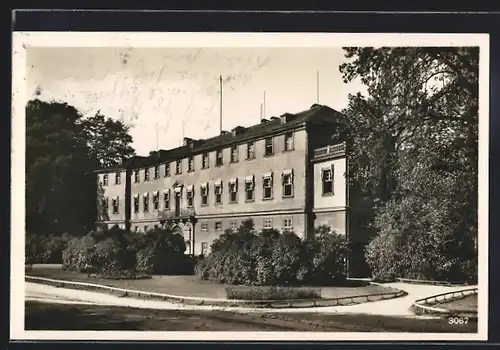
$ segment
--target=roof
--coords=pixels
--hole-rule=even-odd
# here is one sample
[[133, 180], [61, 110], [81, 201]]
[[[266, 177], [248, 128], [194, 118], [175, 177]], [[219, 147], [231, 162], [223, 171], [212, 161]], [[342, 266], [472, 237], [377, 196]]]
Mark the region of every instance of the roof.
[[234, 135], [230, 132], [221, 134], [211, 138], [198, 140], [192, 140], [192, 146], [187, 145], [167, 150], [160, 150], [155, 152], [151, 152], [150, 156], [135, 156], [125, 161], [117, 167], [97, 170], [96, 172], [102, 172], [129, 169], [138, 169], [163, 163], [169, 161], [179, 160], [191, 156], [223, 147], [227, 147], [233, 144], [264, 137], [268, 135], [278, 134], [287, 130], [294, 129], [305, 125], [310, 122], [341, 122], [345, 120], [345, 116], [331, 108], [324, 105], [313, 104], [310, 109], [294, 114], [286, 113], [281, 116], [286, 118], [286, 123], [282, 123], [280, 118], [273, 117], [269, 120], [246, 128], [236, 127], [239, 132]]

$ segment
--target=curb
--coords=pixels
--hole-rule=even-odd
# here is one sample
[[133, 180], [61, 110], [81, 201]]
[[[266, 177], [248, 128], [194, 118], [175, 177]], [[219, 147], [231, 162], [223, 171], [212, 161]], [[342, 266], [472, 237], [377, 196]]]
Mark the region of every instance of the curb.
[[455, 287], [466, 286], [475, 285], [478, 283], [466, 282], [462, 282], [464, 281], [458, 282], [439, 281], [425, 280], [410, 279], [404, 278], [396, 278], [397, 283], [398, 282], [412, 284], [422, 284], [429, 285], [444, 286]]
[[96, 291], [114, 295], [120, 297], [147, 300], [165, 301], [188, 305], [230, 307], [267, 308], [273, 308], [277, 309], [288, 308], [303, 308], [353, 305], [358, 304], [401, 297], [407, 295], [406, 291], [398, 290], [390, 292], [365, 295], [358, 295], [339, 298], [317, 299], [272, 300], [237, 300], [187, 297], [158, 293], [124, 289], [102, 285], [51, 279], [41, 277], [25, 276], [25, 281], [63, 288], [91, 291]]
[[478, 288], [470, 288], [461, 290], [439, 294], [416, 300], [412, 306], [414, 313], [418, 315], [435, 315], [445, 317], [466, 317], [477, 320], [478, 314], [477, 310], [456, 310], [437, 307], [435, 305], [445, 301], [449, 301], [458, 300], [470, 295], [478, 295]]

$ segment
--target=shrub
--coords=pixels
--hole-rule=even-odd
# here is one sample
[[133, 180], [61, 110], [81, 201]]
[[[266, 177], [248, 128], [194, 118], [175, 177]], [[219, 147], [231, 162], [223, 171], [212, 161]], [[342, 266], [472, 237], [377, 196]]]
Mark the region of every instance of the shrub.
[[118, 228], [114, 228], [104, 233], [91, 232], [86, 236], [79, 238], [75, 238], [69, 242], [68, 246], [63, 253], [63, 268], [67, 270], [90, 273], [99, 273], [105, 275], [119, 274], [125, 271], [135, 271], [136, 259], [134, 252], [128, 248], [130, 243], [133, 239], [131, 235], [127, 232]]
[[62, 263], [62, 253], [69, 241], [72, 237], [66, 233], [62, 235], [57, 235], [51, 234], [46, 236], [44, 235], [26, 234], [25, 251], [25, 259], [27, 264], [46, 263]]
[[[270, 286], [301, 285], [330, 280], [338, 280], [344, 273], [345, 245], [339, 235], [330, 232], [303, 242], [299, 237], [292, 232], [285, 232], [281, 234], [275, 230], [266, 230], [256, 233], [250, 223], [246, 222], [236, 232], [228, 231], [224, 232], [211, 246], [211, 254], [196, 265], [196, 273], [201, 279], [230, 284], [243, 285]], [[316, 281], [317, 277], [321, 277], [321, 281]]]
[[226, 287], [226, 294], [228, 299], [237, 300], [280, 300], [303, 299], [317, 299], [321, 298], [321, 288], [293, 287], [260, 286], [246, 286], [244, 287]]
[[315, 236], [311, 239], [305, 241], [307, 253], [310, 263], [310, 271], [309, 280], [319, 284], [325, 285], [339, 283], [344, 283], [346, 278], [346, 270], [347, 244], [345, 235], [340, 234], [332, 230], [328, 227], [323, 226], [316, 229]]
[[186, 247], [183, 236], [161, 228], [157, 228], [149, 231], [141, 238], [140, 238], [129, 249], [136, 252], [136, 270], [154, 274], [178, 275], [183, 274], [193, 274], [195, 262], [193, 258], [185, 254]]

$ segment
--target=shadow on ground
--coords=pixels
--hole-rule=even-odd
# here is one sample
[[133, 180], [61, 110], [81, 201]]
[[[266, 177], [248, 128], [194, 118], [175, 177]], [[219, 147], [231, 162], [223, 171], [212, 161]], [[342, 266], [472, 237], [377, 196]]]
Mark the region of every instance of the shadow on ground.
[[449, 325], [447, 319], [418, 319], [363, 315], [349, 315], [306, 313], [293, 313], [287, 314], [281, 313], [237, 313], [222, 311], [157, 310], [137, 309], [122, 307], [87, 305], [72, 305], [43, 303], [27, 301], [26, 305], [25, 326], [26, 330], [123, 330], [188, 331], [308, 331], [341, 332], [414, 332], [437, 333], [447, 332], [454, 333], [477, 333], [477, 322], [471, 321], [463, 325]]

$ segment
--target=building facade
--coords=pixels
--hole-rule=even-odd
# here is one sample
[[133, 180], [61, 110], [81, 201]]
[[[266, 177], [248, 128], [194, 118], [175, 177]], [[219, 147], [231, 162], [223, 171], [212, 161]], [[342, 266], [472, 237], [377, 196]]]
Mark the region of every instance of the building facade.
[[238, 126], [215, 137], [202, 140], [184, 139], [184, 145], [175, 149], [153, 152], [147, 157], [134, 157], [115, 169], [103, 169], [98, 171], [98, 188], [100, 208], [97, 223], [108, 227], [116, 225], [138, 232], [144, 232], [156, 226], [169, 226], [183, 234], [189, 254], [208, 254], [211, 244], [225, 229], [237, 229], [243, 220], [251, 218], [257, 230], [272, 228], [280, 230], [291, 230], [303, 238], [312, 234], [315, 226], [326, 225], [344, 234], [349, 235], [348, 215], [349, 207], [348, 187], [345, 179], [347, 168], [345, 139], [346, 121], [344, 115], [326, 106], [313, 105], [308, 111], [264, 119], [258, 124], [247, 128]]

